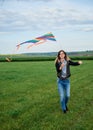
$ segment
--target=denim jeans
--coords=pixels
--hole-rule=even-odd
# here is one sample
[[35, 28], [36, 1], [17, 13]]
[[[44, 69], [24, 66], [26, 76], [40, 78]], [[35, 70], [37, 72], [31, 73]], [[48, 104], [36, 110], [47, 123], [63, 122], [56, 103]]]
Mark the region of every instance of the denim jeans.
[[57, 79], [58, 89], [60, 97], [60, 99], [61, 107], [63, 111], [66, 110], [66, 105], [67, 107], [68, 100], [70, 96], [70, 80], [68, 79], [62, 80], [58, 78]]

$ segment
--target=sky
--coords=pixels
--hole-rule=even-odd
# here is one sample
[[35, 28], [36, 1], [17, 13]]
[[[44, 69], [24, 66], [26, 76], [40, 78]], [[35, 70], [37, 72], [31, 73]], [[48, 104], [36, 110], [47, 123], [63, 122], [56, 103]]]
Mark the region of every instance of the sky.
[[[93, 50], [93, 0], [0, 0], [0, 54], [14, 54], [18, 53], [46, 52], [56, 52], [62, 49], [66, 51], [66, 52], [75, 51], [82, 51]], [[52, 32], [56, 39], [56, 42], [50, 41], [38, 45], [28, 49], [26, 44], [21, 46], [17, 51], [16, 46], [16, 45], [25, 41], [30, 40], [43, 35], [50, 32]]]

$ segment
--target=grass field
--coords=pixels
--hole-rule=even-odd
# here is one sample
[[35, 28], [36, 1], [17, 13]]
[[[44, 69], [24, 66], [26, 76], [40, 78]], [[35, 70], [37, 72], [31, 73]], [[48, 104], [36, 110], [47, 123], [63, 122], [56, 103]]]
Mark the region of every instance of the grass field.
[[0, 130], [92, 130], [93, 128], [93, 60], [83, 61], [83, 65], [76, 67], [71, 67], [72, 76], [71, 77], [71, 97], [68, 106], [70, 110], [67, 114], [63, 114], [60, 107], [58, 89], [57, 91], [56, 77], [56, 73], [54, 63], [54, 61], [32, 62], [1, 62], [0, 65]]

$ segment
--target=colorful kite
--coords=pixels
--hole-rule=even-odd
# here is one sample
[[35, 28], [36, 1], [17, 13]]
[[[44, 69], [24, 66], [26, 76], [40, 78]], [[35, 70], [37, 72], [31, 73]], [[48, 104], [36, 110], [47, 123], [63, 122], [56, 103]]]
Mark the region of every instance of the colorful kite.
[[30, 44], [29, 43], [31, 44], [27, 47], [29, 48], [33, 46], [34, 45], [42, 44], [43, 43], [47, 41], [48, 40], [56, 41], [56, 40], [53, 34], [52, 33], [48, 33], [44, 35], [31, 40], [26, 41], [21, 43], [17, 45], [17, 49], [19, 49], [20, 46], [24, 44], [28, 44], [26, 43]]

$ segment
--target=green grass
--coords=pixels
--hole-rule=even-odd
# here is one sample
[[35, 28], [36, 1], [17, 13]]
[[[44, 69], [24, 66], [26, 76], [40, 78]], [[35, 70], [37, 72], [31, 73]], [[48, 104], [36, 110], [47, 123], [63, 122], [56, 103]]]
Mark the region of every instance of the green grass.
[[56, 73], [54, 63], [54, 61], [32, 62], [1, 62], [0, 65], [0, 130], [92, 130], [93, 128], [93, 122], [92, 124], [93, 116], [93, 61], [86, 60], [85, 62], [84, 60], [82, 65], [77, 67], [71, 67], [71, 71], [72, 75], [70, 79], [71, 79], [71, 97], [68, 106], [70, 110], [67, 114], [63, 114], [60, 107], [58, 89], [57, 91], [56, 77]]

